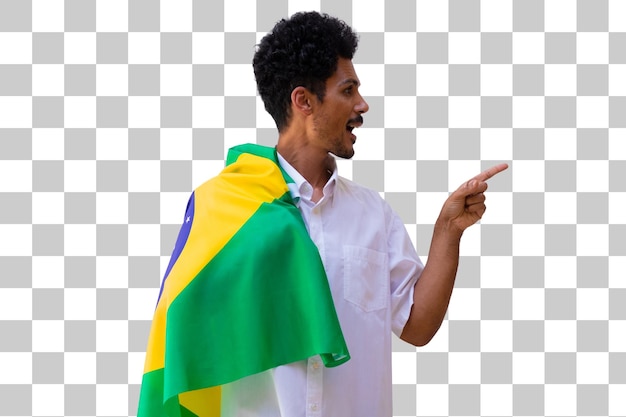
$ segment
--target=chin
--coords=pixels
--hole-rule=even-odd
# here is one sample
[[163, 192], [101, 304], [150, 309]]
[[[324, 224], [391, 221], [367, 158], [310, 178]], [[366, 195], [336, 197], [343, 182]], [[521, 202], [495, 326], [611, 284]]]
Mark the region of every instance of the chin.
[[354, 140], [351, 138], [341, 137], [337, 137], [336, 139], [329, 143], [329, 153], [337, 157], [344, 159], [350, 159], [354, 156], [355, 152], [354, 147]]
[[355, 152], [353, 148], [352, 148], [348, 150], [343, 150], [339, 152], [332, 152], [330, 153], [336, 157], [344, 159], [350, 159], [354, 156]]

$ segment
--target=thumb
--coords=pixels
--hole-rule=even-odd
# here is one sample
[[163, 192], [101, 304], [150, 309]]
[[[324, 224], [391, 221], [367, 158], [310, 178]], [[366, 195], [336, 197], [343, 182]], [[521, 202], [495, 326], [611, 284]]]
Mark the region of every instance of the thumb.
[[471, 195], [476, 193], [475, 189], [476, 187], [476, 180], [473, 179], [466, 182], [460, 186], [453, 192], [448, 196], [448, 201], [456, 203], [464, 206], [466, 198]]
[[462, 188], [462, 193], [465, 197], [483, 192], [489, 187], [486, 182], [474, 179], [470, 179]]

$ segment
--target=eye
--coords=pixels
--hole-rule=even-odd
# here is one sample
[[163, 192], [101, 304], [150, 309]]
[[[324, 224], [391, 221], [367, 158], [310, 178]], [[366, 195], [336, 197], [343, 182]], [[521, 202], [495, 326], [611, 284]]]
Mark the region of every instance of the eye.
[[347, 88], [344, 91], [345, 94], [347, 95], [351, 95], [353, 92], [353, 87], [351, 86]]

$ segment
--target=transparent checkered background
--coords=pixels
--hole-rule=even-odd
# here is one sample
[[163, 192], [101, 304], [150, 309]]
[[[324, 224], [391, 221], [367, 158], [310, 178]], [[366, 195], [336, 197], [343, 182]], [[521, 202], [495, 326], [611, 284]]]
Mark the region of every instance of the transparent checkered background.
[[256, 94], [251, 62], [255, 43], [281, 18], [301, 10], [321, 10], [345, 19], [360, 33], [361, 45], [354, 61], [370, 110], [359, 133], [354, 161], [340, 161], [340, 174], [378, 190], [402, 216], [420, 254], [426, 261], [432, 226], [447, 193], [492, 163], [507, 161], [512, 168], [492, 180], [484, 220], [465, 232], [457, 284], [446, 321], [431, 344], [418, 350], [394, 339], [394, 416], [525, 416], [626, 416], [626, 31], [626, 0], [338, 0], [160, 0], [0, 0], [0, 416], [135, 416], [147, 335], [161, 278], [191, 190], [221, 169], [226, 148], [243, 142], [276, 143], [276, 130]]

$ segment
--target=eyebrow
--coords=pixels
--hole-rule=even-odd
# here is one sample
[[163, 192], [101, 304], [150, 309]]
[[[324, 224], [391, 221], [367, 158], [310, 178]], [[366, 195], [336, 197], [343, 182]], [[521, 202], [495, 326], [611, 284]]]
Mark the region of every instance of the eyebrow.
[[354, 85], [358, 87], [360, 86], [360, 82], [356, 79], [352, 78], [348, 78], [339, 83], [339, 86], [342, 86], [350, 84]]

